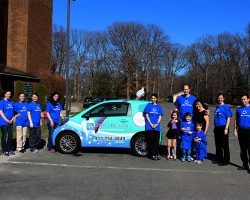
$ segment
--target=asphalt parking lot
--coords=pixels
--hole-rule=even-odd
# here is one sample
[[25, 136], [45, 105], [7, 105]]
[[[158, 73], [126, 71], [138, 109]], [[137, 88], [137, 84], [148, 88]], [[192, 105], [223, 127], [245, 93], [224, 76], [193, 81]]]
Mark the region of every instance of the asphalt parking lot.
[[[169, 160], [165, 159], [166, 150], [165, 143], [165, 134], [163, 134], [162, 147], [162, 159], [158, 161], [132, 156], [128, 150], [120, 149], [83, 149], [82, 152], [76, 155], [65, 155], [58, 153], [53, 154], [48, 152], [44, 149], [37, 154], [33, 154], [28, 151], [22, 155], [18, 154], [15, 156], [8, 158], [1, 156], [0, 161], [0, 199], [6, 200], [23, 199], [50, 199], [54, 200], [75, 199], [243, 199], [249, 199], [250, 187], [250, 175], [243, 171], [238, 171], [236, 167], [241, 166], [239, 154], [239, 146], [237, 141], [231, 134], [230, 141], [231, 161], [230, 165], [221, 167], [210, 162], [215, 152], [213, 134], [213, 109], [211, 106], [210, 111], [210, 129], [207, 137], [208, 145], [209, 159], [206, 159], [202, 165], [197, 165], [192, 162], [185, 162]], [[166, 124], [170, 114], [170, 110], [173, 109], [172, 104], [166, 103], [162, 105], [165, 113], [163, 120], [164, 132], [166, 134]]]

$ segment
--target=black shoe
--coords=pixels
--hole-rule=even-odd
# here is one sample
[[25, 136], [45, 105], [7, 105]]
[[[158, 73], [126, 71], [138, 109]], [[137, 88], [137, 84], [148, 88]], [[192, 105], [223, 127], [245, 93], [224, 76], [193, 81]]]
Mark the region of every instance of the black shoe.
[[12, 150], [11, 152], [10, 150], [9, 155], [15, 155], [15, 154]]
[[157, 160], [161, 160], [161, 156], [159, 155], [157, 156], [156, 157]]
[[250, 172], [250, 169], [247, 167], [242, 166], [237, 168], [239, 170], [247, 170], [245, 171]]
[[213, 163], [214, 164], [218, 164], [220, 162], [217, 160], [213, 160], [212, 164]]
[[157, 157], [157, 156], [153, 156], [149, 158], [152, 160], [156, 160], [154, 161], [158, 160]]

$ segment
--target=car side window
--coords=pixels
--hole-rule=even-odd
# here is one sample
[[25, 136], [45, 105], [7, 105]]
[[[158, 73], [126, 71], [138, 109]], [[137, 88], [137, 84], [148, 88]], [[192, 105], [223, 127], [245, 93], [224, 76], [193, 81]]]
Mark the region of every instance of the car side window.
[[129, 107], [130, 107], [128, 103], [108, 103], [97, 107], [90, 111], [89, 117], [96, 117], [113, 116], [127, 116], [128, 114]]

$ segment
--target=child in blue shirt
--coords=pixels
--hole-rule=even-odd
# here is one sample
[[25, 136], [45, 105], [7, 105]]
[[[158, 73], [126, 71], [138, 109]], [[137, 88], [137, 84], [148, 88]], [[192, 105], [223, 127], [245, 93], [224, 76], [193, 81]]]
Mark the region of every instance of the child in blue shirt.
[[180, 159], [184, 162], [187, 158], [188, 163], [189, 162], [191, 161], [191, 157], [192, 139], [194, 131], [194, 126], [191, 120], [192, 117], [190, 113], [188, 111], [185, 115], [185, 120], [186, 121], [182, 122], [181, 126], [182, 136], [181, 134], [182, 142], [182, 159]]
[[203, 158], [207, 157], [207, 153], [206, 140], [206, 135], [202, 129], [202, 123], [196, 123], [196, 131], [193, 135], [193, 141], [195, 142], [194, 147], [195, 147], [195, 151], [196, 159], [193, 161], [198, 164], [202, 164], [203, 160]]

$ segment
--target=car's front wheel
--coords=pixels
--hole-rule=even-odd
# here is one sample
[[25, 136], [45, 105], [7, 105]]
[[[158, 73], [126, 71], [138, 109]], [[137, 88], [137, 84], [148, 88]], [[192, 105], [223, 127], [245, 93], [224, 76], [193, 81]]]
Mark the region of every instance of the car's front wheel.
[[131, 149], [133, 154], [140, 157], [144, 157], [147, 156], [147, 149], [146, 138], [144, 134], [140, 134], [136, 135], [133, 139], [131, 143]]
[[57, 137], [56, 144], [57, 150], [62, 153], [67, 154], [71, 154], [78, 153], [80, 149], [80, 138], [75, 133], [71, 132], [63, 132]]

